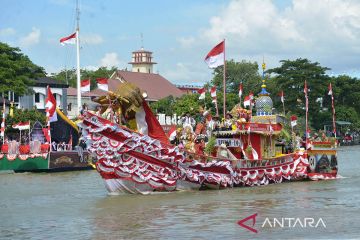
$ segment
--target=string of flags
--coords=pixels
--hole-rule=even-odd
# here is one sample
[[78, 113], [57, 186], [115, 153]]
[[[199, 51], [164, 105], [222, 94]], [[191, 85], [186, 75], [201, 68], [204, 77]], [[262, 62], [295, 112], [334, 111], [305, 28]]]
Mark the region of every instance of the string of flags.
[[[102, 90], [104, 91], [108, 91], [108, 79], [106, 78], [96, 78], [97, 86], [97, 88]], [[85, 79], [81, 81], [81, 93], [90, 92], [90, 87], [91, 83], [90, 79]]]

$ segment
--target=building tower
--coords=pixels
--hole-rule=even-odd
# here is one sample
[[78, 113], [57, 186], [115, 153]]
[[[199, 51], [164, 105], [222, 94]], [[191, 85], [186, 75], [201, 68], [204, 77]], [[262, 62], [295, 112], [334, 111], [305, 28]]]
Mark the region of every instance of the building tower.
[[155, 62], [153, 62], [152, 59], [152, 52], [144, 50], [143, 46], [140, 50], [132, 52], [132, 62], [130, 62], [128, 63], [132, 65], [132, 72], [151, 73], [153, 73], [153, 65], [157, 63]]

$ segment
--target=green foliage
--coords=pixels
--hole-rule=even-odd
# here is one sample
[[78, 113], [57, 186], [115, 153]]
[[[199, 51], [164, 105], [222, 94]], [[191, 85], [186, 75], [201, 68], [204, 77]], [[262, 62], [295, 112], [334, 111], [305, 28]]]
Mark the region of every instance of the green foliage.
[[[267, 70], [266, 72], [275, 76], [268, 82], [272, 86], [276, 86], [278, 91], [272, 94], [276, 94], [282, 90], [284, 91], [287, 109], [292, 109], [297, 115], [301, 116], [305, 114], [305, 102], [303, 89], [305, 80], [306, 80], [309, 91], [308, 95], [309, 101], [309, 113], [316, 113], [320, 111], [320, 104], [315, 102], [318, 97], [325, 97], [327, 93], [327, 88], [330, 81], [330, 77], [326, 75], [326, 71], [331, 69], [322, 66], [317, 62], [312, 63], [307, 59], [300, 58], [295, 60], [283, 60], [279, 61], [283, 64], [279, 67]], [[280, 109], [280, 101], [276, 101], [274, 105]]]
[[204, 150], [205, 153], [210, 156], [212, 153], [215, 147], [216, 141], [216, 139], [213, 135], [209, 140]]
[[[244, 95], [246, 95], [251, 91], [256, 92], [260, 91], [261, 81], [261, 77], [258, 71], [259, 67], [256, 62], [250, 62], [243, 60], [240, 62], [236, 62], [233, 60], [229, 60], [231, 61], [226, 61], [226, 83], [227, 93], [238, 94], [239, 89], [239, 85], [241, 82], [243, 83]], [[215, 69], [213, 74], [214, 76], [210, 84], [217, 86], [219, 92], [222, 92], [223, 80], [223, 68], [224, 67], [220, 66]]]
[[[95, 89], [97, 85], [96, 82], [96, 78], [110, 78], [110, 76], [117, 70], [116, 66], [109, 69], [105, 67], [101, 67], [96, 70], [90, 70], [82, 69], [80, 70], [81, 80], [86, 79], [90, 79], [91, 85], [91, 89]], [[56, 74], [52, 75], [52, 79], [53, 78], [63, 83], [68, 83], [72, 87], [76, 88], [77, 85], [76, 80], [77, 82], [76, 69], [69, 69], [67, 70], [63, 70]]]
[[176, 100], [175, 99], [173, 96], [168, 96], [168, 97], [161, 99], [158, 101], [150, 104], [150, 106], [153, 112], [156, 113], [162, 113], [170, 116], [174, 114], [173, 108]]
[[34, 64], [26, 55], [22, 54], [19, 48], [10, 47], [9, 45], [0, 42], [0, 93], [5, 92], [12, 91], [19, 95], [23, 95], [28, 93], [28, 86], [32, 83], [34, 79], [45, 76], [46, 74], [44, 69]]
[[11, 116], [9, 115], [6, 116], [6, 131], [9, 132], [15, 132], [19, 130], [17, 130], [12, 128], [12, 125], [21, 122], [25, 122], [30, 121], [32, 127], [36, 121], [39, 121], [44, 127], [46, 123], [46, 118], [45, 114], [41, 112], [36, 109], [24, 109], [26, 110], [20, 109], [14, 109], [14, 113], [13, 117], [9, 117]]

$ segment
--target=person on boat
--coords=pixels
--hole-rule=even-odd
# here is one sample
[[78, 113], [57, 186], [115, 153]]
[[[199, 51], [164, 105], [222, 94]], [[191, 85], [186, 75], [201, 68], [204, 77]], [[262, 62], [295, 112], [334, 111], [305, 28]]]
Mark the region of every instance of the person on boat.
[[233, 122], [233, 117], [231, 113], [229, 112], [225, 115], [224, 126], [226, 128], [232, 128]]
[[205, 153], [204, 154], [205, 146], [205, 142], [204, 138], [197, 138], [195, 141], [194, 150], [195, 148], [195, 153], [200, 155], [204, 155]]
[[222, 143], [218, 148], [217, 154], [217, 158], [233, 160], [236, 160], [236, 158], [227, 147], [225, 143]]
[[51, 145], [52, 149], [52, 151], [57, 151], [57, 145], [55, 141], [53, 141]]
[[182, 126], [185, 130], [185, 127], [189, 126], [193, 129], [195, 127], [196, 123], [195, 119], [191, 116], [189, 112], [186, 112], [186, 113], [183, 117], [182, 116], [178, 122], [178, 124]]

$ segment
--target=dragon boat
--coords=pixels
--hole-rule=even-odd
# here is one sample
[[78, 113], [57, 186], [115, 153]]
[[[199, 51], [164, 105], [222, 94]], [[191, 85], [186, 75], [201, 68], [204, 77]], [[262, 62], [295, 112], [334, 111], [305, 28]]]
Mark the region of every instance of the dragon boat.
[[[88, 150], [97, 159], [96, 168], [104, 180], [106, 188], [110, 193], [122, 192], [136, 194], [147, 194], [156, 191], [197, 190], [209, 188], [214, 189], [265, 185], [269, 184], [309, 179], [314, 180], [336, 178], [337, 172], [336, 150], [332, 148], [333, 144], [329, 142], [324, 142], [320, 144], [313, 144], [313, 149], [300, 149], [286, 154], [283, 148], [276, 146], [276, 138], [283, 128], [281, 117], [271, 113], [272, 102], [268, 94], [260, 94], [256, 101], [256, 107], [257, 116], [253, 116], [250, 121], [237, 121], [233, 129], [214, 129], [213, 134], [216, 140], [213, 154], [204, 155], [191, 152], [170, 143], [161, 126], [145, 101], [141, 96], [141, 92], [137, 87], [126, 84], [127, 91], [121, 90], [95, 100], [106, 107], [111, 106], [117, 106], [114, 111], [120, 112], [129, 121], [137, 124], [137, 131], [120, 123], [120, 118], [106, 119], [103, 115], [86, 112], [81, 124], [82, 134], [87, 142]], [[230, 158], [216, 157], [216, 152], [226, 142]]]

